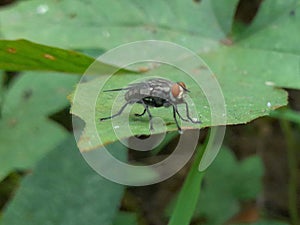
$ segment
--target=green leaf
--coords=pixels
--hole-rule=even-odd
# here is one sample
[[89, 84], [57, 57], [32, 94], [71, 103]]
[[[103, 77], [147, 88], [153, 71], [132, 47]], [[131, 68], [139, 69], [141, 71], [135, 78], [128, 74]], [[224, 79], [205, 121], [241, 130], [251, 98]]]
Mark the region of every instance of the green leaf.
[[271, 220], [263, 219], [256, 222], [250, 223], [245, 223], [233, 224], [236, 225], [290, 225], [290, 223], [281, 221]]
[[114, 220], [113, 225], [138, 225], [137, 215], [133, 213], [125, 212], [119, 212], [116, 216]]
[[255, 199], [262, 189], [263, 166], [262, 162], [258, 156], [252, 156], [238, 163], [237, 168], [236, 167], [235, 172], [239, 172], [233, 175], [237, 177], [235, 178], [237, 182], [234, 184], [233, 182], [233, 191], [236, 198], [241, 201], [246, 201], [250, 200]]
[[[189, 129], [230, 124], [246, 123], [258, 117], [267, 115], [273, 110], [287, 103], [287, 95], [285, 91], [269, 86], [265, 85], [264, 77], [258, 78], [240, 75], [232, 76], [228, 76], [233, 70], [229, 67], [220, 67], [214, 69], [223, 72], [218, 77], [225, 99], [227, 115], [223, 115], [227, 120], [223, 123], [211, 120], [211, 109], [204, 93], [192, 79], [182, 72], [168, 66], [162, 66], [150, 72], [143, 74], [144, 79], [148, 76], [161, 76], [169, 79], [173, 81], [177, 81], [179, 76], [185, 83], [191, 92], [189, 95], [194, 102], [195, 108], [193, 115], [198, 117], [203, 121], [201, 125], [197, 124], [187, 123], [182, 124], [184, 129]], [[75, 105], [72, 106], [71, 112], [83, 119], [86, 123], [86, 127], [80, 142], [83, 150], [92, 149], [99, 144], [98, 137], [92, 135], [95, 124], [103, 145], [120, 139], [125, 139], [132, 135], [146, 134], [150, 134], [149, 125], [149, 120], [147, 115], [139, 118], [134, 116], [134, 113], [139, 113], [143, 110], [142, 106], [134, 106], [131, 112], [125, 111], [122, 115], [111, 120], [103, 121], [101, 123], [99, 119], [110, 115], [117, 112], [126, 102], [122, 96], [125, 92], [102, 92], [99, 88], [106, 78], [105, 77], [95, 79], [90, 82], [83, 83], [77, 86], [80, 90], [75, 96]], [[167, 131], [177, 131], [171, 108], [150, 108], [154, 117], [159, 117], [165, 121]], [[113, 76], [102, 90], [124, 87], [127, 84], [134, 81], [139, 77], [135, 75], [125, 74], [121, 76]], [[92, 90], [99, 92], [96, 104], [96, 110], [94, 108], [92, 95], [94, 95]], [[161, 133], [162, 131], [159, 122], [154, 123], [154, 129], [153, 133]], [[122, 132], [126, 127], [128, 117], [132, 133], [128, 132]], [[177, 105], [184, 116], [185, 111], [184, 106]], [[117, 137], [115, 131], [117, 126], [120, 132]], [[239, 80], [239, 88], [236, 86], [235, 79]], [[246, 64], [245, 66], [248, 72], [251, 66]], [[222, 59], [218, 58], [214, 60], [217, 60], [221, 63]], [[95, 110], [95, 114], [90, 114]], [[91, 116], [95, 117], [91, 121]], [[244, 66], [243, 61], [240, 65]], [[229, 63], [235, 63], [234, 60]], [[240, 92], [242, 87], [243, 93]], [[244, 73], [244, 71], [239, 72]]]
[[79, 79], [70, 75], [54, 73], [48, 73], [28, 72], [18, 77], [13, 83], [6, 94], [5, 98], [5, 102], [2, 113], [4, 117], [8, 116], [12, 114], [16, 114], [27, 119], [30, 119], [22, 115], [26, 113], [26, 114], [34, 116], [45, 116], [50, 115], [67, 106], [68, 105], [68, 101], [66, 97], [70, 92], [76, 83]]
[[214, 14], [220, 26], [225, 34], [227, 34], [227, 35], [231, 33], [233, 18], [234, 18], [235, 10], [237, 6], [238, 2], [237, 0], [222, 1], [218, 0], [210, 0]]
[[53, 113], [67, 106], [68, 102], [65, 95], [69, 93], [78, 78], [76, 77], [59, 74], [45, 74], [41, 75], [34, 73], [29, 73], [20, 76], [13, 82], [11, 86], [5, 94], [5, 99], [2, 111], [2, 117], [0, 121], [0, 180], [2, 180], [7, 174], [15, 169], [29, 169], [42, 157], [62, 140], [66, 137], [67, 133], [60, 125], [50, 121], [47, 117]]
[[[171, 41], [189, 48], [201, 56], [212, 70], [222, 89], [226, 104], [227, 111], [226, 118], [227, 122], [221, 123], [214, 123], [210, 120], [211, 114], [207, 100], [202, 91], [197, 89], [195, 84], [178, 71], [162, 66], [145, 75], [160, 75], [173, 80], [183, 79], [192, 91], [191, 96], [195, 102], [199, 116], [203, 121], [202, 127], [211, 126], [246, 123], [259, 117], [268, 115], [271, 111], [287, 104], [287, 93], [275, 87], [283, 87], [300, 89], [300, 78], [299, 73], [300, 55], [298, 49], [300, 45], [299, 31], [300, 15], [291, 12], [300, 9], [298, 0], [278, 1], [265, 0], [253, 24], [242, 34], [235, 34], [233, 41], [229, 40], [232, 29], [232, 23], [238, 1], [233, 0], [171, 1], [141, 1], [127, 0], [119, 2], [89, 0], [84, 2], [76, 2], [69, 0], [40, 2], [31, 0], [19, 2], [12, 6], [1, 10], [0, 17], [1, 28], [5, 38], [27, 38], [41, 43], [78, 49], [96, 49], [107, 50], [118, 45], [139, 40], [152, 39]], [[97, 102], [95, 119], [98, 132], [107, 131], [103, 143], [109, 143], [117, 140], [109, 120], [99, 124], [99, 118], [109, 115], [114, 99], [113, 94], [107, 94]], [[138, 134], [149, 134], [148, 123], [147, 119], [137, 120], [130, 118], [132, 133], [127, 132], [119, 137], [124, 138]], [[128, 73], [113, 79], [109, 87], [122, 87], [137, 78]], [[155, 115], [160, 116], [168, 123], [167, 132], [176, 130], [170, 111], [157, 109]], [[84, 119], [87, 124], [86, 130], [89, 134], [91, 124], [84, 118], [83, 113], [73, 108], [72, 112]], [[90, 96], [86, 95], [81, 98], [81, 103], [85, 110], [93, 110], [92, 106], [85, 103]], [[106, 63], [118, 64], [118, 60], [112, 59]], [[39, 28], [48, 26], [45, 30]], [[194, 65], [196, 71], [199, 65]], [[93, 140], [91, 148], [95, 147]], [[90, 89], [86, 84], [86, 91]], [[124, 125], [121, 120], [120, 127]], [[156, 133], [162, 132], [156, 129]], [[126, 52], [128, 56], [132, 53]], [[190, 126], [195, 128], [200, 126]]]
[[[176, 200], [176, 207], [174, 208], [174, 202], [168, 207], [167, 214], [170, 215], [170, 208], [173, 208], [172, 219], [170, 224], [190, 224], [185, 219], [191, 217], [193, 214], [195, 219], [203, 219], [208, 222], [204, 224], [215, 225], [223, 224], [225, 222], [239, 210], [239, 202], [256, 199], [262, 188], [261, 183], [263, 167], [259, 157], [250, 157], [238, 163], [230, 150], [224, 147], [223, 146], [217, 158], [205, 173], [205, 176], [203, 180], [203, 173], [198, 172], [198, 164], [196, 159], [193, 164], [181, 191], [178, 198]], [[201, 152], [202, 151], [197, 150], [198, 158]], [[199, 184], [203, 183], [200, 189]], [[193, 205], [197, 202], [197, 206]]]
[[4, 179], [7, 174], [17, 169], [29, 169], [42, 157], [49, 151], [59, 142], [66, 137], [67, 133], [62, 127], [44, 118], [27, 118], [27, 119], [11, 116], [11, 117], [1, 120], [0, 125], [0, 174], [0, 180]]
[[195, 217], [205, 217], [207, 224], [214, 225], [222, 224], [237, 212], [239, 208], [239, 201], [255, 199], [261, 190], [261, 183], [263, 167], [259, 157], [251, 157], [246, 159], [241, 162], [237, 162], [232, 153], [227, 149], [223, 147], [216, 159], [206, 172], [203, 188], [195, 215]]
[[270, 115], [272, 117], [278, 119], [282, 119], [290, 121], [295, 123], [300, 124], [300, 113], [294, 110], [287, 108], [283, 108], [285, 109], [273, 111]]
[[5, 90], [4, 83], [5, 76], [4, 71], [1, 71], [0, 69], [0, 113], [2, 110], [2, 106], [4, 98], [4, 94]]
[[[73, 137], [70, 137], [43, 158], [34, 169], [33, 172], [22, 181], [21, 185], [14, 198], [8, 205], [3, 215], [2, 221], [1, 225], [38, 225], [42, 224], [57, 225], [86, 225], [95, 224], [110, 225], [112, 222], [122, 196], [124, 187], [118, 184], [109, 181], [94, 172], [87, 164], [81, 156], [77, 148]], [[119, 153], [125, 152], [124, 150]]]
[[[5, 37], [10, 39], [23, 38], [50, 45], [67, 47], [68, 48], [85, 49], [98, 47], [107, 49], [124, 43], [146, 39], [156, 39], [169, 40], [183, 45], [203, 48], [204, 44], [208, 48], [217, 44], [216, 42], [208, 39], [219, 40], [225, 38], [228, 31], [230, 31], [230, 26], [238, 0], [222, 1], [216, 1], [204, 0], [200, 3], [195, 1], [183, 1], [179, 0], [173, 1], [137, 1], [127, 0], [120, 2], [114, 2], [107, 0], [98, 1], [94, 0], [90, 0], [83, 2], [76, 2], [68, 0], [54, 2], [49, 0], [42, 3], [38, 1], [32, 1], [20, 2], [16, 5], [2, 10], [0, 14], [1, 28]], [[39, 28], [47, 25], [47, 29], [41, 29]]]
[[[120, 117], [116, 117], [115, 123], [118, 130], [115, 131], [111, 120], [104, 121], [100, 122], [100, 118], [111, 115], [113, 105], [116, 104], [114, 109], [118, 111], [125, 102], [122, 92], [120, 98], [116, 100], [116, 96], [120, 93], [114, 92], [101, 92], [99, 88], [101, 83], [105, 82], [106, 77], [99, 77], [88, 82], [82, 83], [77, 86], [78, 89], [75, 92], [71, 113], [83, 119], [86, 123], [85, 131], [79, 141], [81, 150], [83, 151], [93, 149], [99, 146], [99, 140], [97, 136], [93, 135], [95, 125], [100, 136], [102, 145], [104, 145], [121, 139], [125, 139], [133, 135], [144, 134], [150, 134], [149, 125], [149, 120], [147, 116], [139, 117], [135, 117], [133, 113], [140, 113], [144, 108], [140, 105], [134, 105], [133, 110], [130, 112], [129, 121], [131, 128], [131, 133], [123, 129], [126, 129], [127, 119], [129, 106]], [[199, 108], [209, 108], [204, 95], [191, 78], [186, 77], [185, 82], [191, 91], [190, 97], [192, 97], [199, 112], [201, 111], [201, 118], [203, 122], [203, 126], [207, 126], [210, 122], [210, 113], [209, 109], [204, 111]], [[154, 108], [150, 109], [154, 117], [159, 117], [163, 119], [167, 125], [167, 131], [177, 131], [171, 108], [166, 108]], [[107, 84], [102, 90], [122, 87], [126, 84], [137, 79], [138, 75], [127, 74], [120, 76], [112, 76]], [[158, 70], [144, 74], [144, 77], [151, 76], [163, 76], [168, 78], [171, 80], [176, 80], [178, 76], [185, 76], [184, 72], [176, 70], [162, 67]], [[154, 131], [151, 133], [161, 133], [163, 128], [159, 121], [154, 121]], [[184, 129], [200, 128], [200, 124], [185, 123], [183, 125]], [[91, 96], [95, 94], [93, 91], [100, 92], [96, 103], [96, 111], [93, 104], [95, 102]], [[178, 105], [179, 110], [184, 116], [185, 110], [183, 105]], [[196, 116], [194, 110], [191, 110], [191, 114]], [[95, 118], [91, 119], [91, 113], [92, 113]], [[115, 134], [120, 131], [121, 133]]]
[[198, 199], [200, 194], [202, 181], [205, 173], [198, 170], [199, 164], [206, 146], [206, 144], [196, 150], [197, 154], [190, 170], [176, 201], [176, 203], [170, 219], [168, 225], [186, 225], [190, 224], [195, 208], [196, 208]]
[[300, 54], [300, 41], [298, 37], [300, 36], [300, 32], [299, 28], [300, 24], [300, 17], [298, 13], [300, 8], [300, 2], [297, 0], [288, 0], [284, 1], [278, 0], [267, 0], [262, 2], [261, 6], [258, 13], [251, 26], [240, 37], [241, 41], [241, 45], [246, 48], [264, 49], [270, 51], [283, 52], [295, 54], [299, 56]]
[[[14, 41], [2, 40], [0, 43], [0, 69], [17, 71], [28, 70], [55, 71], [61, 72], [76, 73], [82, 74], [95, 60], [95, 59], [76, 52], [47, 46], [38, 44], [25, 40], [18, 40]], [[97, 66], [97, 75], [105, 74], [109, 74], [120, 69], [118, 68], [101, 62], [96, 60]]]
[[[242, 94], [239, 88], [239, 95], [251, 98], [249, 91], [251, 91], [253, 95], [257, 87], [258, 94], [262, 98], [264, 98], [272, 92], [276, 92], [279, 90], [274, 90], [274, 87], [282, 87], [300, 89], [300, 82], [299, 69], [300, 57], [290, 53], [285, 53], [261, 49], [251, 48], [248, 49], [238, 44], [234, 46], [221, 48], [216, 52], [212, 52], [205, 55], [202, 55], [205, 60], [217, 77], [221, 85], [223, 90], [227, 88], [222, 85], [223, 82], [231, 82], [231, 91], [235, 91], [239, 87], [244, 87]], [[269, 90], [265, 93], [261, 92], [261, 89]], [[258, 98], [256, 102], [260, 102]]]

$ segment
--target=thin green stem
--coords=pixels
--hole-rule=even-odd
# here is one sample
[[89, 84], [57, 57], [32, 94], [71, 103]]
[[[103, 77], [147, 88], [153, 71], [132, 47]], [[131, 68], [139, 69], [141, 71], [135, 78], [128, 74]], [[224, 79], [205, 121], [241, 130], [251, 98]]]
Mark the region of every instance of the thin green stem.
[[197, 148], [195, 158], [188, 175], [179, 194], [172, 214], [168, 225], [189, 225], [196, 207], [200, 194], [201, 188], [201, 184], [204, 176], [204, 172], [199, 172], [198, 168], [206, 146], [208, 138], [204, 144]]
[[297, 179], [298, 179], [297, 174], [297, 145], [290, 122], [284, 119], [281, 119], [280, 122], [283, 132], [284, 133], [287, 145], [288, 159], [289, 177], [288, 188], [288, 192], [289, 210], [291, 218], [292, 225], [296, 225], [300, 224], [299, 213], [298, 215], [297, 204], [297, 188], [298, 184]]
[[4, 85], [5, 75], [3, 71], [0, 71], [1, 75], [0, 73], [0, 118], [2, 118], [2, 110], [3, 106], [4, 92]]
[[284, 119], [295, 123], [300, 124], [300, 113], [295, 111], [288, 108], [283, 108], [285, 109], [276, 110], [271, 112], [270, 115], [272, 117], [278, 119]]

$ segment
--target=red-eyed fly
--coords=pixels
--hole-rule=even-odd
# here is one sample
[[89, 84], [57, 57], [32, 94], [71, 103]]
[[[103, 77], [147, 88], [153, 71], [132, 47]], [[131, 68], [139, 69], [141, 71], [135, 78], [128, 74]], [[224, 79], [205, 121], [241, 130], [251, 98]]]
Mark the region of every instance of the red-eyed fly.
[[[185, 94], [190, 91], [186, 88], [186, 85], [182, 82], [173, 82], [165, 79], [159, 78], [154, 78], [138, 83], [131, 83], [128, 87], [108, 90], [103, 91], [105, 92], [116, 91], [121, 91], [126, 90], [125, 97], [126, 102], [117, 113], [111, 116], [99, 119], [101, 121], [113, 118], [120, 115], [128, 105], [136, 103], [144, 105], [144, 111], [140, 114], [135, 114], [135, 116], [143, 116], [147, 112], [150, 122], [150, 129], [153, 130], [152, 118], [152, 114], [150, 112], [149, 107], [173, 107], [173, 116], [178, 129], [179, 133], [182, 133], [181, 127], [179, 126], [176, 115], [177, 114], [181, 120], [194, 123], [201, 123], [201, 121], [196, 120], [190, 117], [189, 112], [189, 108], [187, 102], [184, 100]], [[183, 118], [180, 114], [177, 107], [178, 104], [185, 104], [186, 112], [187, 119]]]

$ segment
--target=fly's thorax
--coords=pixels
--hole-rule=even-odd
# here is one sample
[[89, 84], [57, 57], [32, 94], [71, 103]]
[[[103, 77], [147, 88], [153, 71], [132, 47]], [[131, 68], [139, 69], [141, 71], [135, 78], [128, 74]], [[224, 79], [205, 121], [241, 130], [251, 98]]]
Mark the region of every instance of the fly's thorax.
[[133, 87], [129, 89], [125, 94], [125, 100], [127, 101], [131, 101], [135, 100], [137, 101], [143, 99], [145, 97], [149, 96], [151, 91], [149, 88], [141, 87]]
[[186, 88], [185, 84], [183, 82], [179, 82], [175, 83], [164, 79], [153, 79], [145, 82], [138, 83], [134, 84], [129, 88], [125, 94], [125, 100], [130, 102], [135, 101], [139, 101], [143, 99], [147, 98], [147, 101], [157, 102], [158, 103], [154, 105], [160, 105], [157, 99], [165, 99], [165, 105], [167, 101], [171, 104], [176, 104], [180, 103], [184, 101], [184, 94], [188, 91]]
[[162, 98], [167, 100], [169, 99], [170, 87], [168, 86], [155, 86], [157, 87], [153, 87], [151, 93], [151, 97], [155, 97]]

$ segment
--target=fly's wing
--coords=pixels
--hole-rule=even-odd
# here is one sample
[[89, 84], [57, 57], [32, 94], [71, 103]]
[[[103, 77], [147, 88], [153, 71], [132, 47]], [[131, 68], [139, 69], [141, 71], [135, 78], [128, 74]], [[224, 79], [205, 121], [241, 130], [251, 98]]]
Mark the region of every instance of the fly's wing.
[[128, 87], [120, 88], [105, 90], [102, 92], [108, 92], [119, 91], [128, 90], [134, 88], [141, 88], [147, 86], [147, 84], [143, 82], [139, 82], [141, 83], [133, 83], [128, 85]]
[[150, 86], [145, 82], [140, 82], [138, 83], [132, 83], [128, 85], [130, 89], [131, 88], [142, 88]]
[[107, 92], [120, 91], [127, 90], [131, 88], [129, 87], [125, 88], [121, 88], [113, 89], [105, 90], [102, 92]]

